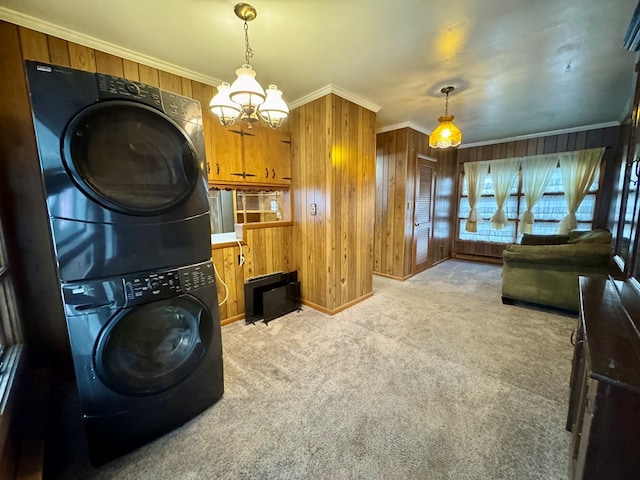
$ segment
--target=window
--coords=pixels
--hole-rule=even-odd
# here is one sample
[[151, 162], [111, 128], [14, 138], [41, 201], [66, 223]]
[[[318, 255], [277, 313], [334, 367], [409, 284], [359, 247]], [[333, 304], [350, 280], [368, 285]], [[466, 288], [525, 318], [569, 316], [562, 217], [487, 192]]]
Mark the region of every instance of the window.
[[[614, 191], [615, 205], [615, 209], [613, 210], [616, 214], [613, 232], [616, 237], [615, 243], [618, 260], [623, 263], [619, 266], [625, 271], [630, 272], [633, 249], [632, 240], [635, 236], [638, 224], [633, 220], [637, 217], [638, 201], [640, 193], [638, 186], [639, 181], [640, 165], [636, 160], [640, 151], [640, 144], [636, 144], [634, 149], [633, 162], [629, 167], [626, 161], [622, 161], [619, 173], [618, 182]], [[627, 159], [627, 151], [626, 147], [621, 158]]]
[[[467, 182], [463, 180], [462, 193], [459, 200], [458, 227], [458, 239], [466, 241], [477, 241], [499, 243], [514, 243], [520, 241], [521, 235], [518, 231], [519, 218], [526, 208], [522, 187], [521, 172], [512, 185], [510, 194], [505, 203], [504, 207], [510, 224], [502, 229], [493, 229], [489, 220], [497, 208], [490, 174], [486, 175], [477, 208], [478, 212], [478, 231], [474, 233], [465, 231], [465, 226], [470, 210], [468, 199]], [[567, 206], [564, 193], [564, 186], [560, 167], [556, 167], [544, 193], [532, 210], [535, 220], [532, 234], [555, 234], [563, 217], [567, 214]], [[590, 187], [588, 192], [576, 213], [578, 230], [587, 230], [592, 228], [596, 199], [599, 187], [598, 174], [596, 179]]]
[[7, 253], [5, 247], [4, 238], [1, 226], [0, 227], [0, 415], [3, 413], [8, 399], [9, 390], [14, 376], [21, 349], [20, 344], [21, 340], [20, 329], [17, 323], [16, 302], [7, 259]]

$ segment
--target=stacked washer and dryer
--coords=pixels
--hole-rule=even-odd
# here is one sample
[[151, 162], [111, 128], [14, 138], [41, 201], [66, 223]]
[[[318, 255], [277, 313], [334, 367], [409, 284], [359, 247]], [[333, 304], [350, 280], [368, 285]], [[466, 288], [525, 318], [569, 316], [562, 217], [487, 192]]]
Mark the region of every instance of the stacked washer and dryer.
[[223, 395], [223, 374], [217, 292], [210, 248], [210, 226], [201, 107], [197, 101], [150, 86], [116, 77], [28, 61], [26, 68], [60, 290], [91, 461], [98, 465], [132, 450], [172, 430], [214, 404]]

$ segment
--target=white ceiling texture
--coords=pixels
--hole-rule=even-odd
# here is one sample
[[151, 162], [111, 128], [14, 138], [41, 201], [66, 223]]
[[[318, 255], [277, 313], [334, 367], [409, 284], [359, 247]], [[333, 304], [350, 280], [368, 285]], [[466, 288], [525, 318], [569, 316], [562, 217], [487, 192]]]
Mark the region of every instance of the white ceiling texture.
[[[331, 91], [377, 112], [377, 128], [382, 131], [407, 126], [428, 134], [437, 124], [437, 118], [444, 113], [445, 99], [439, 89], [450, 84], [456, 88], [450, 96], [449, 111], [463, 132], [463, 147], [548, 132], [568, 131], [620, 123], [629, 112], [636, 54], [622, 48], [623, 38], [637, 2], [633, 0], [459, 0], [452, 2], [428, 0], [247, 0], [257, 9], [257, 18], [249, 24], [249, 40], [254, 53], [252, 64], [263, 87], [275, 82], [284, 93], [283, 98], [293, 107]], [[0, 18], [216, 86], [221, 81], [233, 82], [235, 69], [244, 63], [244, 23], [233, 14], [234, 0], [0, 0]]]

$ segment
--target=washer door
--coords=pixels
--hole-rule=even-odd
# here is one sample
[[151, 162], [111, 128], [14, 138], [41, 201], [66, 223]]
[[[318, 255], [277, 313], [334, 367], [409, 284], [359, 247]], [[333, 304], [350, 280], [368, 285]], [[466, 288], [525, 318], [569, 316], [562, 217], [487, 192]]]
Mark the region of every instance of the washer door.
[[212, 337], [213, 321], [209, 311], [203, 303], [188, 294], [121, 311], [111, 320], [99, 336], [94, 355], [94, 363], [98, 376], [107, 386], [120, 393], [133, 396], [151, 395], [167, 390], [190, 376], [197, 368], [208, 349]]
[[67, 127], [63, 138], [62, 155], [65, 165], [82, 191], [103, 206], [122, 213], [137, 215], [155, 215], [168, 211], [183, 201], [194, 189], [198, 176], [198, 157], [192, 142], [183, 130], [165, 114], [146, 105], [125, 101], [105, 101], [88, 107], [75, 116]]

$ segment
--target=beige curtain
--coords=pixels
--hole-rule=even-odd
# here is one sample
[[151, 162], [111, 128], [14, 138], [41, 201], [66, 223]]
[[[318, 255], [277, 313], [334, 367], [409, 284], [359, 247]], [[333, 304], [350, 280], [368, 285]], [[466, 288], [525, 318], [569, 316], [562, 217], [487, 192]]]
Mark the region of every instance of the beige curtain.
[[577, 227], [576, 212], [593, 182], [598, 171], [605, 148], [599, 148], [559, 154], [559, 160], [563, 181], [568, 213], [561, 222], [559, 228], [559, 233], [567, 233]]
[[467, 181], [468, 199], [469, 205], [471, 209], [464, 229], [469, 232], [477, 232], [477, 205], [484, 180], [488, 172], [488, 163], [484, 161], [480, 161], [478, 162], [467, 162], [463, 164], [465, 175], [465, 180]]
[[521, 214], [519, 226], [520, 233], [532, 233], [534, 223], [535, 219], [532, 210], [535, 205], [543, 194], [551, 178], [558, 163], [558, 154], [549, 154], [523, 158], [521, 166], [522, 186], [527, 210]]
[[515, 180], [517, 176], [521, 161], [519, 157], [508, 159], [494, 160], [490, 162], [491, 176], [497, 208], [497, 210], [491, 218], [492, 228], [497, 229], [501, 229], [508, 225], [508, 219], [504, 208], [504, 204], [511, 191]]

